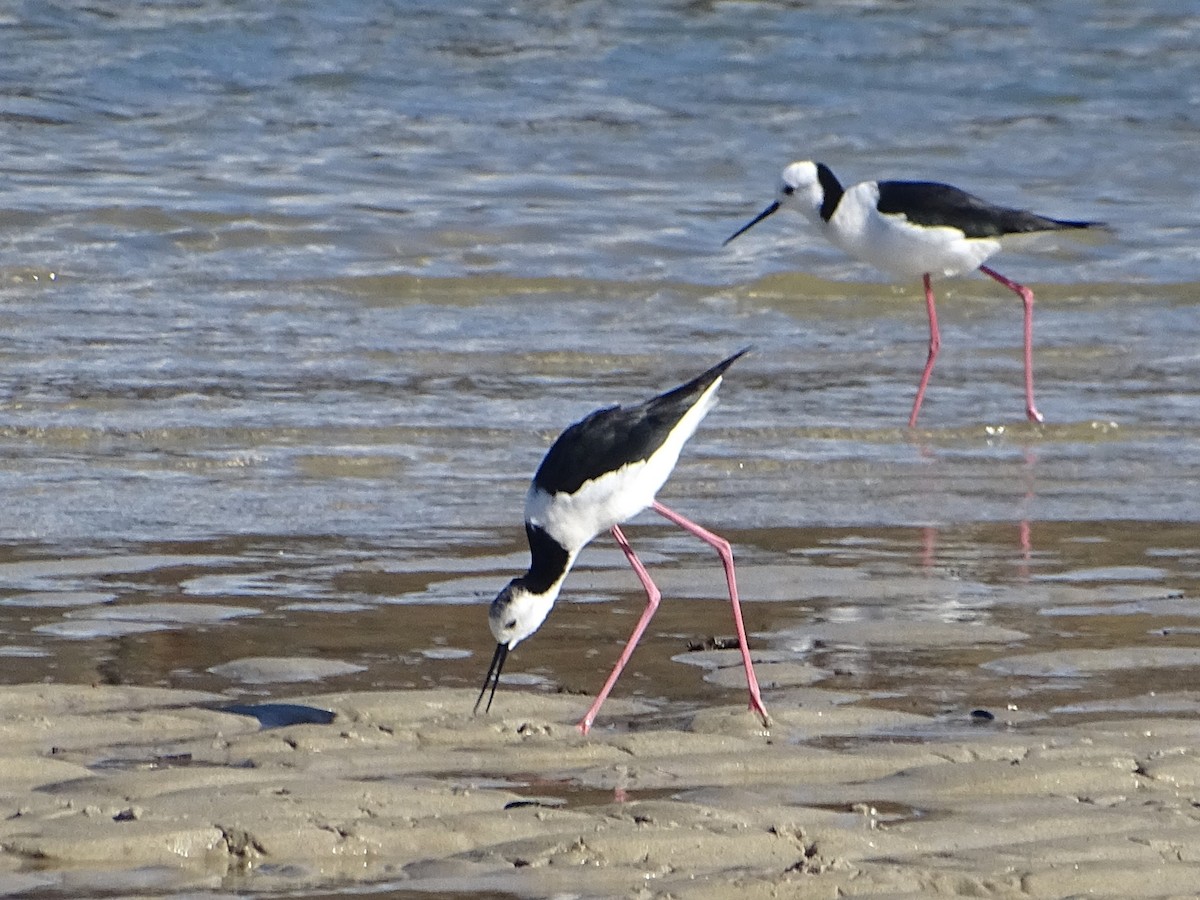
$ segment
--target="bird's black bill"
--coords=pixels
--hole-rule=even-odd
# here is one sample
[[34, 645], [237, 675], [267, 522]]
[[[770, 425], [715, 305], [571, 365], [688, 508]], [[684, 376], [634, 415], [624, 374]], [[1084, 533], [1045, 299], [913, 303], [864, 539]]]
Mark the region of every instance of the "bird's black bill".
[[484, 712], [490, 711], [490, 707], [496, 691], [503, 666], [508, 653], [508, 646], [502, 643], [498, 643], [479, 696], [473, 710], [473, 714], [477, 714], [479, 706], [483, 699], [484, 695], [488, 693], [489, 682], [492, 688]]
[[779, 201], [774, 201], [761, 213], [733, 234], [723, 242], [722, 246], [726, 245], [757, 224], [774, 213], [781, 207]]

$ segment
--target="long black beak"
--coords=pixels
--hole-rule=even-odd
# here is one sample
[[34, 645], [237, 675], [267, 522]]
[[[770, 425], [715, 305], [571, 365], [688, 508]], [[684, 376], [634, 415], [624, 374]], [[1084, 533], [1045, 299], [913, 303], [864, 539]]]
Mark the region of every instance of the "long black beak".
[[479, 696], [473, 710], [473, 715], [478, 713], [479, 704], [483, 701], [484, 694], [488, 692], [489, 682], [491, 685], [491, 691], [485, 709], [485, 713], [489, 711], [498, 685], [502, 669], [508, 653], [508, 646], [503, 643], [498, 643]]
[[723, 242], [722, 246], [726, 245], [763, 220], [778, 211], [781, 205], [779, 201], [774, 201], [761, 213], [733, 234]]

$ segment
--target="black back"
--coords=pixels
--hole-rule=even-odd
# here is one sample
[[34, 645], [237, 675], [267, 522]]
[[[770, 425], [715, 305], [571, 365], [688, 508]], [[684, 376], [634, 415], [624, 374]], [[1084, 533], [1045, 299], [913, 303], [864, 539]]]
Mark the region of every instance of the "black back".
[[709, 386], [727, 370], [730, 365], [750, 349], [746, 348], [731, 356], [679, 387], [636, 406], [615, 406], [596, 411], [566, 429], [548, 451], [534, 477], [533, 485], [551, 494], [563, 493], [574, 494], [584, 483], [629, 464], [647, 459], [664, 443], [671, 431]]
[[959, 229], [969, 238], [986, 238], [1019, 233], [1092, 227], [1099, 223], [1053, 219], [1022, 210], [996, 206], [953, 186], [935, 182], [903, 181], [883, 181], [878, 183], [879, 192], [878, 211], [885, 214], [904, 214], [911, 223], [926, 226], [949, 226]]

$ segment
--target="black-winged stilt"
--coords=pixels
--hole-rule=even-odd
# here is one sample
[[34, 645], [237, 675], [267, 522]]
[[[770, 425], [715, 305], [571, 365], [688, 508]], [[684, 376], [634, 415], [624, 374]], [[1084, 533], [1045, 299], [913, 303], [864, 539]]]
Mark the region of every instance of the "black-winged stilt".
[[748, 350], [742, 350], [677, 388], [635, 406], [615, 406], [597, 410], [564, 431], [549, 449], [534, 477], [525, 500], [525, 525], [531, 556], [529, 572], [512, 580], [496, 597], [489, 610], [489, 626], [498, 643], [475, 707], [476, 713], [491, 685], [486, 709], [490, 708], [508, 652], [539, 628], [550, 611], [579, 552], [598, 535], [608, 529], [628, 559], [647, 594], [646, 607], [613, 670], [578, 727], [586, 735], [657, 608], [661, 595], [619, 526], [649, 507], [713, 547], [722, 559], [750, 696], [749, 706], [769, 724], [750, 657], [741, 611], [730, 543], [655, 500], [674, 468], [684, 445], [713, 406], [725, 370]]
[[931, 276], [954, 276], [977, 269], [1021, 296], [1024, 306], [1024, 370], [1027, 419], [1036, 422], [1044, 421], [1034, 402], [1032, 363], [1032, 331], [1033, 291], [982, 264], [1001, 248], [998, 238], [1009, 234], [1094, 227], [1102, 223], [1053, 219], [1022, 210], [993, 205], [951, 185], [920, 181], [867, 181], [844, 189], [829, 167], [821, 163], [800, 160], [785, 167], [779, 196], [762, 212], [724, 241], [725, 245], [781, 208], [794, 207], [807, 216], [830, 241], [849, 255], [899, 278], [923, 278], [930, 331], [928, 354], [908, 423], [914, 428], [940, 346], [940, 341]]

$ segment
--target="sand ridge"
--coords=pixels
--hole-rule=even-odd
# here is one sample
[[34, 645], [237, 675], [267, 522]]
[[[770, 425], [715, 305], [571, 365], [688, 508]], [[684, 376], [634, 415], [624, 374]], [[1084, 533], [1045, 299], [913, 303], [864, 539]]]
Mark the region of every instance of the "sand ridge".
[[488, 716], [472, 717], [473, 691], [450, 689], [313, 695], [287, 701], [337, 713], [331, 724], [262, 729], [255, 718], [218, 711], [227, 697], [168, 689], [41, 684], [0, 688], [0, 894], [50, 887], [83, 893], [100, 885], [181, 889], [314, 890], [356, 882], [440, 892], [510, 891], [523, 896], [729, 897], [732, 884], [743, 897], [1103, 896], [1118, 897], [1192, 897], [1200, 880], [1200, 770], [1193, 722], [1180, 718], [1122, 718], [1054, 728], [1040, 722], [950, 723], [858, 704], [852, 694], [799, 687], [774, 700], [770, 731], [738, 706], [704, 709], [685, 721], [664, 723], [646, 706], [618, 699], [605, 707], [606, 720], [586, 739], [572, 725], [585, 705], [582, 698], [507, 689]]

